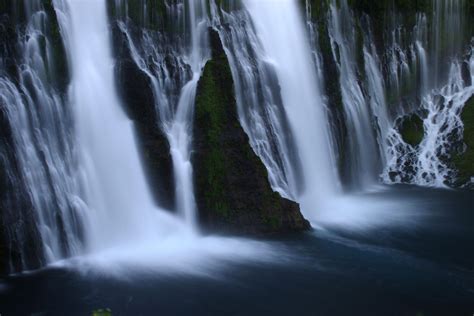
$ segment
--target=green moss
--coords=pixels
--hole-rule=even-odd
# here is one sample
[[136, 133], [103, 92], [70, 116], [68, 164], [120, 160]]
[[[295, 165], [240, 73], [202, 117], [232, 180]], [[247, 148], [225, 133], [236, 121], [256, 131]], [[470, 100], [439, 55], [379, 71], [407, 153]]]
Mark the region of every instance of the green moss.
[[294, 231], [307, 229], [309, 226], [302, 216], [296, 203], [282, 199], [278, 193], [273, 192], [268, 180], [268, 174], [265, 166], [250, 146], [249, 139], [239, 122], [232, 75], [228, 61], [217, 32], [211, 30], [210, 37], [213, 57], [206, 65], [197, 87], [194, 129], [194, 147], [193, 162], [196, 185], [196, 201], [199, 210], [201, 222], [211, 228], [228, 229], [244, 233], [266, 233], [289, 230]]
[[424, 136], [424, 132], [423, 121], [417, 114], [412, 114], [404, 119], [400, 125], [399, 130], [404, 141], [412, 146], [416, 146], [420, 144]]
[[99, 309], [92, 312], [92, 316], [112, 316], [112, 314], [111, 310], [107, 308], [108, 309]]
[[281, 221], [277, 216], [269, 214], [270, 215], [264, 216], [263, 220], [266, 225], [270, 227], [274, 230], [278, 230], [281, 226], [282, 225]]
[[467, 102], [462, 113], [462, 120], [464, 124], [464, 129], [463, 140], [466, 145], [466, 151], [453, 157], [453, 161], [455, 166], [458, 171], [458, 177], [457, 181], [460, 184], [464, 184], [469, 182], [472, 176], [474, 178], [474, 97], [471, 97]]
[[[325, 16], [328, 10], [329, 6], [329, 0], [311, 0], [310, 3], [311, 12], [311, 16], [315, 19], [319, 19]], [[305, 3], [305, 0], [302, 1]]]
[[225, 174], [227, 169], [225, 156], [221, 149], [221, 136], [223, 132], [225, 119], [225, 108], [221, 105], [229, 104], [228, 93], [221, 89], [221, 82], [217, 82], [215, 74], [220, 72], [220, 75], [231, 79], [231, 73], [226, 60], [224, 61], [220, 58], [214, 58], [207, 63], [202, 76], [199, 82], [199, 92], [196, 98], [196, 121], [198, 126], [206, 126], [207, 132], [205, 136], [208, 152], [202, 166], [207, 177], [202, 179], [198, 179], [206, 189], [205, 194], [206, 203], [208, 208], [220, 212], [223, 216], [228, 216], [230, 209], [229, 202], [226, 198], [225, 186], [226, 188]]

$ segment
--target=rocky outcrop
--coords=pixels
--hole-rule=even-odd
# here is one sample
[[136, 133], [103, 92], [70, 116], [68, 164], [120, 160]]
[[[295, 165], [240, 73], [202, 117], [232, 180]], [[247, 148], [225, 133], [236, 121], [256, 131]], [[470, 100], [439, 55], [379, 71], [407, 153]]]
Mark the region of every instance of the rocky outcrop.
[[[41, 239], [36, 222], [36, 216], [30, 194], [23, 184], [23, 175], [18, 164], [12, 132], [13, 132], [7, 113], [8, 106], [0, 96], [0, 274], [38, 268], [44, 264], [44, 259]], [[69, 75], [66, 55], [63, 41], [60, 34], [58, 20], [51, 0], [42, 1], [33, 11], [28, 6], [28, 2], [18, 1], [0, 0], [0, 76], [7, 78], [15, 85], [20, 85], [20, 72], [25, 61], [21, 47], [18, 43], [27, 39], [28, 22], [32, 18], [27, 15], [40, 8], [44, 13], [40, 31], [49, 45], [48, 56], [43, 58], [49, 58], [46, 80], [61, 98], [65, 94], [69, 83]], [[58, 222], [62, 222], [62, 218], [57, 218]]]
[[35, 221], [35, 217], [29, 195], [21, 184], [22, 177], [18, 167], [14, 151], [13, 150], [10, 124], [5, 116], [5, 108], [0, 97], [0, 148], [2, 149], [0, 153], [0, 275], [23, 270], [27, 268], [32, 269], [40, 267], [43, 263], [42, 247], [41, 240]]
[[474, 177], [474, 95], [466, 103], [463, 109], [461, 116], [464, 126], [463, 142], [464, 142], [463, 150], [459, 153], [455, 154], [453, 158], [454, 165], [457, 172], [457, 179], [456, 184], [460, 186], [466, 186], [474, 189], [474, 183], [472, 180]]
[[298, 204], [283, 198], [271, 189], [266, 169], [250, 146], [248, 137], [239, 122], [231, 72], [226, 56], [217, 33], [211, 30], [211, 45], [213, 49], [213, 57], [206, 65], [197, 89], [194, 129], [194, 149], [193, 159], [196, 196], [200, 221], [207, 229], [248, 234], [263, 234], [305, 230], [309, 228], [309, 224], [300, 213]]
[[170, 152], [169, 144], [159, 124], [159, 120], [155, 105], [155, 99], [153, 93], [151, 80], [148, 75], [139, 68], [133, 60], [125, 36], [116, 25], [113, 28], [113, 35], [116, 58], [117, 59], [116, 70], [118, 85], [118, 90], [121, 95], [125, 109], [130, 118], [135, 122], [142, 156], [147, 175], [156, 203], [165, 208], [170, 209], [174, 209], [174, 199], [175, 195], [172, 160]]
[[420, 144], [423, 139], [424, 135], [424, 131], [423, 120], [416, 114], [412, 114], [402, 118], [401, 122], [399, 124], [399, 131], [404, 141], [412, 146], [416, 146]]

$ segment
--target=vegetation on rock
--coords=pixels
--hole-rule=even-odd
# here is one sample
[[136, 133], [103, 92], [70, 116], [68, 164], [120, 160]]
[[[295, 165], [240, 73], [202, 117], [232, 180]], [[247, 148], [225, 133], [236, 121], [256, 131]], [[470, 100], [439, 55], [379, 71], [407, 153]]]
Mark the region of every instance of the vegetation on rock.
[[463, 110], [462, 115], [462, 119], [464, 126], [464, 131], [463, 140], [465, 144], [465, 150], [461, 153], [454, 155], [453, 160], [455, 166], [458, 172], [457, 183], [461, 185], [469, 183], [474, 176], [474, 97], [471, 97], [466, 103]]
[[266, 169], [249, 144], [249, 140], [241, 126], [238, 118], [231, 71], [224, 51], [217, 33], [211, 30], [211, 39], [213, 50], [213, 57], [206, 65], [198, 86], [196, 101], [194, 133], [195, 145], [194, 161], [196, 188], [196, 196], [201, 222], [207, 227], [214, 230], [224, 230], [242, 233], [261, 234], [288, 231], [308, 230], [309, 224], [302, 216], [296, 203], [286, 200], [271, 189]]
[[423, 139], [424, 135], [424, 130], [423, 121], [417, 114], [413, 114], [404, 118], [399, 127], [400, 133], [404, 141], [412, 146], [416, 146], [420, 144]]

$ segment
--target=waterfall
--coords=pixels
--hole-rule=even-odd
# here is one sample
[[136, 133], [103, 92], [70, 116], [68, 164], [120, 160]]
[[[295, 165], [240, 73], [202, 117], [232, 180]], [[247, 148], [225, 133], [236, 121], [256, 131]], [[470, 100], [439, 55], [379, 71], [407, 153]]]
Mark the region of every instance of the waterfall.
[[[13, 157], [6, 165], [7, 176], [10, 180], [12, 187], [7, 188], [7, 198], [4, 202], [4, 208], [2, 216], [10, 237], [9, 242], [19, 254], [21, 263], [16, 263], [16, 258], [10, 258], [12, 271], [32, 268], [36, 266], [38, 261], [44, 264], [81, 252], [82, 246], [79, 236], [81, 235], [81, 218], [85, 211], [85, 205], [80, 197], [80, 186], [77, 180], [77, 167], [75, 157], [76, 147], [73, 141], [72, 118], [66, 106], [57, 78], [58, 64], [56, 59], [61, 58], [54, 49], [52, 29], [53, 17], [47, 14], [40, 1], [28, 1], [26, 5], [26, 23], [24, 34], [21, 28], [17, 28], [17, 43], [10, 43], [17, 46], [19, 54], [16, 68], [17, 76], [9, 75], [4, 63], [0, 62], [0, 108], [7, 118], [6, 124], [11, 133], [12, 143], [1, 148], [1, 157], [3, 161], [7, 158], [9, 149], [13, 150]], [[15, 57], [6, 55], [5, 60]]]
[[300, 190], [298, 180], [300, 178], [298, 169], [301, 163], [296, 153], [293, 137], [289, 131], [288, 121], [284, 112], [278, 81], [274, 67], [269, 61], [253, 27], [249, 13], [245, 10], [236, 10], [230, 13], [219, 9], [213, 0], [211, 7], [214, 27], [218, 30], [231, 67], [237, 104], [238, 113], [241, 125], [249, 137], [251, 146], [266, 166], [272, 188], [286, 198], [296, 200]]
[[471, 52], [471, 56], [468, 61], [471, 83], [467, 85], [462, 76], [460, 63], [456, 61], [452, 63], [448, 83], [440, 89], [434, 90], [423, 98], [421, 106], [426, 112], [426, 116], [423, 121], [424, 136], [419, 146], [413, 146], [404, 142], [397, 130], [392, 129], [388, 137], [393, 157], [392, 161], [387, 164], [386, 176], [389, 182], [405, 182], [428, 186], [445, 187], [448, 180], [452, 178], [453, 172], [446, 161], [450, 157], [453, 141], [462, 140], [463, 123], [460, 116], [467, 100], [474, 95], [474, 85], [472, 85], [474, 72], [474, 59]]
[[370, 108], [357, 75], [358, 69], [358, 63], [354, 52], [358, 49], [356, 45], [356, 26], [346, 0], [342, 0], [339, 4], [334, 1], [331, 2], [328, 29], [333, 57], [336, 62], [339, 72], [339, 79], [346, 125], [349, 137], [349, 156], [351, 176], [351, 181], [356, 184], [356, 187], [363, 187], [371, 184], [375, 182], [380, 171], [377, 147], [371, 117]]
[[111, 41], [107, 21], [105, 1], [89, 0], [65, 0], [56, 2], [57, 7], [67, 18], [61, 19], [61, 26], [66, 39], [66, 44], [72, 71], [72, 81], [70, 91], [70, 102], [73, 107], [82, 183], [85, 189], [85, 199], [89, 209], [85, 223], [88, 250], [95, 251], [118, 245], [125, 245], [142, 241], [153, 240], [166, 233], [175, 226], [177, 221], [163, 211], [154, 206], [144, 175], [139, 157], [132, 123], [124, 114], [117, 95], [113, 70], [114, 62], [111, 55]]
[[[266, 167], [271, 187], [283, 197], [300, 203], [303, 213], [315, 223], [321, 212], [345, 209], [351, 212], [359, 206], [349, 205], [350, 192], [369, 189], [378, 181], [388, 184], [401, 183], [441, 187], [455, 184], [456, 176], [451, 155], [462, 152], [463, 123], [461, 116], [464, 105], [474, 94], [474, 58], [467, 0], [431, 0], [424, 8], [409, 9], [392, 2], [388, 8], [392, 14], [379, 18], [368, 8], [354, 7], [354, 1], [340, 0], [301, 3], [294, 0], [244, 0], [240, 1], [192, 0], [53, 0], [53, 8], [48, 1], [24, 0], [15, 5], [1, 6], [7, 13], [0, 16], [0, 156], [2, 200], [1, 220], [5, 223], [7, 240], [14, 250], [8, 254], [12, 271], [32, 268], [67, 258], [111, 248], [157, 241], [172, 231], [194, 238], [198, 229], [198, 214], [194, 193], [192, 155], [194, 105], [198, 83], [205, 65], [210, 58], [209, 27], [218, 32], [231, 68], [239, 119], [253, 149]], [[116, 85], [113, 44], [119, 46], [118, 63], [151, 84], [151, 92], [143, 98], [156, 117], [155, 126], [147, 126], [138, 118], [140, 132], [162, 136], [168, 142], [174, 188], [175, 209], [164, 210], [154, 205], [141, 162], [133, 123], [122, 107], [135, 110], [135, 105], [122, 104]], [[417, 141], [408, 141], [403, 124], [417, 118]], [[146, 150], [144, 156], [151, 160], [156, 159]], [[342, 196], [342, 185], [349, 193]], [[109, 23], [107, 12], [115, 19]]]
[[[134, 38], [131, 33], [132, 25], [123, 21], [118, 22], [120, 29], [125, 35], [133, 58], [138, 67], [149, 77], [152, 83], [157, 113], [159, 113], [160, 125], [169, 142], [173, 165], [173, 169], [176, 186], [176, 205], [178, 211], [190, 226], [196, 228], [196, 208], [194, 194], [191, 159], [192, 139], [192, 121], [197, 84], [201, 75], [202, 69], [210, 56], [210, 51], [208, 46], [207, 31], [208, 25], [206, 1], [190, 0], [167, 4], [168, 13], [173, 19], [173, 28], [179, 30], [185, 20], [184, 33], [171, 34], [171, 40], [161, 34], [145, 28], [140, 28], [141, 37]], [[170, 70], [169, 59], [174, 61]], [[167, 44], [168, 40], [172, 44]]]
[[[462, 62], [472, 65], [472, 56], [463, 61], [464, 40], [466, 36], [463, 24], [465, 17], [465, 1], [449, 1], [432, 0], [433, 9], [429, 23], [426, 14], [418, 14], [409, 47], [403, 50], [400, 38], [394, 42], [390, 53], [392, 57], [391, 66], [391, 81], [397, 84], [388, 84], [390, 90], [396, 87], [399, 95], [394, 99], [399, 103], [403, 98], [403, 87], [414, 86], [416, 99], [408, 107], [398, 103], [398, 118], [393, 121], [392, 126], [386, 134], [385, 151], [389, 155], [382, 176], [384, 183], [410, 183], [425, 186], [444, 187], [453, 180], [454, 171], [447, 162], [452, 150], [452, 143], [462, 139], [462, 122], [460, 116], [464, 104], [472, 94], [472, 85], [463, 81], [461, 66]], [[399, 127], [400, 119], [408, 113], [417, 112], [423, 122], [423, 138], [419, 145], [410, 145], [403, 140]], [[418, 77], [418, 85], [414, 84], [413, 75]], [[408, 55], [412, 55], [412, 61], [407, 60]], [[474, 73], [470, 66], [470, 77]], [[432, 36], [427, 36], [430, 29]]]
[[[282, 1], [275, 5], [270, 1], [244, 1], [245, 12], [228, 14], [214, 6], [214, 22], [221, 35], [229, 58], [234, 78], [240, 119], [251, 140], [251, 145], [266, 165], [273, 188], [284, 196], [292, 198], [300, 202], [304, 214], [309, 217], [314, 216], [314, 212], [337, 193], [336, 169], [331, 160], [327, 118], [323, 105], [323, 101], [319, 88], [318, 75], [313, 64], [312, 54], [303, 20], [297, 4], [292, 1]], [[231, 22], [230, 30], [220, 27], [220, 14], [226, 22]], [[288, 23], [284, 25], [278, 22], [284, 19]]]
[[384, 166], [392, 158], [386, 146], [386, 141], [388, 137], [388, 133], [391, 129], [391, 120], [388, 111], [386, 100], [384, 81], [381, 71], [381, 64], [375, 47], [372, 41], [368, 41], [363, 50], [364, 54], [364, 60], [368, 94], [369, 94], [369, 104], [375, 120], [377, 129], [377, 142], [382, 163]]
[[433, 67], [431, 85], [435, 88], [439, 88], [446, 83], [446, 75], [450, 73], [449, 59], [454, 57], [463, 49], [464, 41], [464, 31], [463, 26], [465, 21], [464, 10], [466, 4], [466, 0], [433, 0], [433, 18], [432, 36], [430, 49], [433, 53], [431, 58]]
[[194, 195], [193, 181], [191, 159], [192, 122], [194, 105], [197, 86], [203, 68], [210, 54], [207, 44], [207, 22], [206, 5], [204, 1], [188, 0], [191, 41], [190, 50], [188, 53], [187, 60], [192, 72], [192, 79], [182, 88], [175, 115], [169, 127], [165, 125], [165, 129], [170, 143], [176, 182], [176, 193], [178, 210], [183, 214], [185, 219], [192, 227], [196, 227], [196, 207]]

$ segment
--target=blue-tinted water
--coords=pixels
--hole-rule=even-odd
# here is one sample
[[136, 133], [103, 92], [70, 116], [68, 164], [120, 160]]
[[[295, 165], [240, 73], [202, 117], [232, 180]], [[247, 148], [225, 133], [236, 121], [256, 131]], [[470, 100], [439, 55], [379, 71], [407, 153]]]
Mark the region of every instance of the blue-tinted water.
[[[368, 199], [391, 201], [390, 212], [401, 212], [399, 217], [391, 217], [382, 211], [379, 215], [388, 217], [373, 224], [372, 218], [360, 219], [361, 225], [346, 225], [340, 220], [332, 222], [326, 218], [322, 226], [309, 233], [278, 237], [265, 241], [275, 253], [271, 260], [238, 262], [228, 260], [218, 269], [211, 269], [205, 274], [191, 274], [180, 272], [147, 274], [125, 277], [127, 270], [120, 270], [124, 277], [102, 273], [80, 273], [70, 269], [52, 268], [3, 280], [0, 295], [0, 314], [8, 315], [90, 315], [92, 310], [109, 307], [114, 315], [418, 315], [474, 315], [474, 197], [472, 192], [421, 189], [410, 187], [401, 187], [367, 195]], [[379, 213], [369, 213], [364, 216], [375, 216]]]

